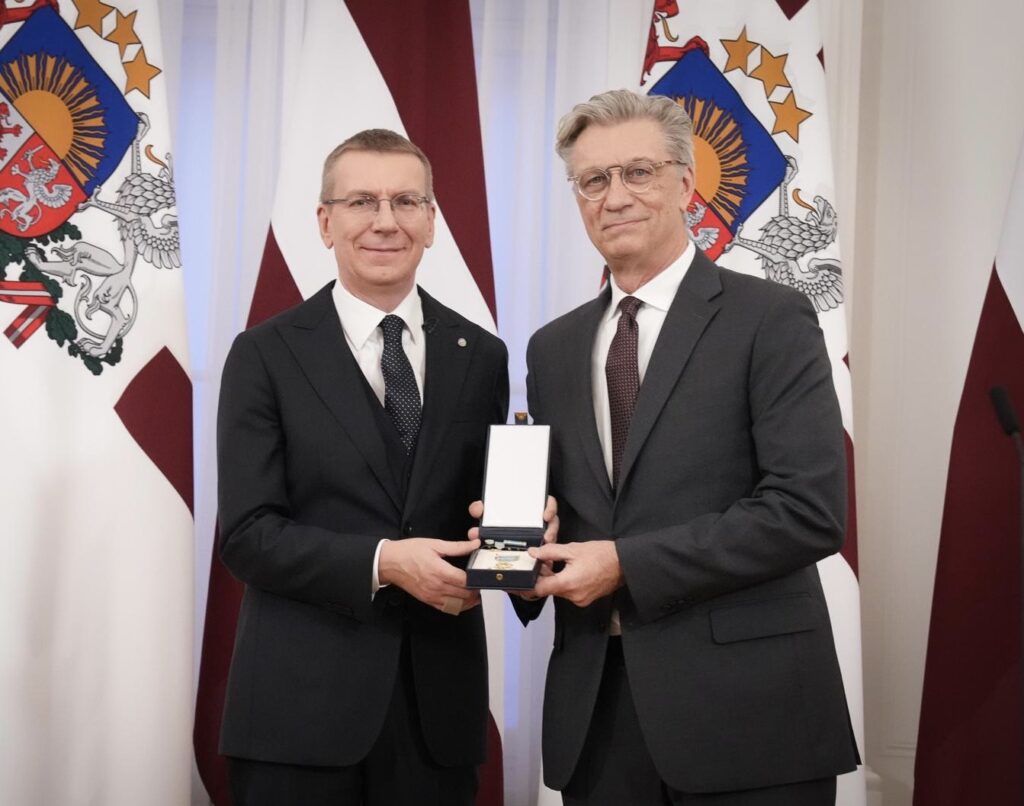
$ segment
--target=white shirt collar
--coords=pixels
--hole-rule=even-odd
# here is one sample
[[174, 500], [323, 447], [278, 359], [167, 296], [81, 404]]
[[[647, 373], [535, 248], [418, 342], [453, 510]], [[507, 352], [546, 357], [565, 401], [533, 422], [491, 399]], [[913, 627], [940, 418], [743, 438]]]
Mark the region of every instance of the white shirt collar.
[[[688, 240], [687, 245], [682, 254], [666, 268], [631, 294], [646, 305], [664, 312], [668, 311], [683, 279], [696, 254], [696, 249], [692, 241]], [[614, 316], [620, 302], [627, 294], [619, 288], [611, 274], [611, 303], [608, 310]]]
[[333, 298], [344, 333], [355, 349], [361, 349], [371, 337], [375, 335], [382, 319], [389, 313], [395, 314], [404, 320], [411, 339], [414, 344], [423, 338], [423, 316], [420, 298], [415, 285], [395, 309], [389, 312], [383, 311], [351, 294], [340, 281], [336, 281], [332, 293]]

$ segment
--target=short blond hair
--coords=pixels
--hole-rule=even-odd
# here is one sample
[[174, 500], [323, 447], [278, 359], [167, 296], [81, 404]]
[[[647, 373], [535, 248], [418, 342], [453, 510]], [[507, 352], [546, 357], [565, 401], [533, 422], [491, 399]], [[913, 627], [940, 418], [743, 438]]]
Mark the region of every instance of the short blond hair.
[[432, 167], [427, 157], [420, 148], [405, 137], [393, 131], [385, 129], [367, 129], [353, 135], [334, 148], [326, 158], [323, 165], [320, 199], [321, 202], [328, 200], [333, 192], [332, 175], [333, 167], [343, 154], [353, 151], [364, 151], [368, 152], [410, 154], [418, 158], [424, 167], [425, 174], [426, 196], [433, 202], [432, 175]]

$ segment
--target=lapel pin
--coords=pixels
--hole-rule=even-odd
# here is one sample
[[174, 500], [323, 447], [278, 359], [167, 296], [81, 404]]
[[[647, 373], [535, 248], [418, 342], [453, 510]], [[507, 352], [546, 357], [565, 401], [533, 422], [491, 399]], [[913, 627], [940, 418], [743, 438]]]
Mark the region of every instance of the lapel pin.
[[458, 347], [466, 347], [467, 345], [467, 341], [465, 338], [461, 337], [457, 340]]

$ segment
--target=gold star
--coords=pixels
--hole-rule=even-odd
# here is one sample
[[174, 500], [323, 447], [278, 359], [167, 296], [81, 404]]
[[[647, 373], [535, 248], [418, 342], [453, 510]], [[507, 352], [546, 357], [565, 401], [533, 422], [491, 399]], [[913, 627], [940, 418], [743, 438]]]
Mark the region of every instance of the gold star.
[[75, 6], [78, 13], [74, 28], [76, 30], [87, 27], [93, 30], [97, 35], [102, 36], [102, 20], [115, 8], [97, 0], [73, 0]]
[[163, 71], [151, 64], [146, 60], [144, 47], [140, 47], [137, 53], [133, 59], [123, 63], [126, 73], [127, 79], [124, 92], [126, 96], [131, 90], [138, 90], [148, 98], [150, 94], [150, 81]]
[[794, 94], [791, 90], [783, 102], [769, 102], [775, 113], [775, 122], [772, 133], [773, 135], [785, 131], [795, 141], [799, 142], [799, 127], [801, 123], [812, 115], [812, 113], [797, 106]]
[[789, 54], [783, 54], [777, 57], [772, 54], [762, 46], [761, 64], [749, 75], [763, 82], [766, 96], [769, 97], [778, 86], [790, 87], [791, 86], [783, 71]]
[[738, 39], [730, 40], [719, 40], [728, 53], [728, 59], [723, 72], [728, 72], [735, 69], [740, 69], [744, 74], [748, 74], [747, 64], [750, 54], [758, 47], [757, 43], [750, 42], [747, 38], [745, 25]]
[[117, 9], [117, 19], [116, 24], [113, 30], [105, 39], [115, 43], [119, 46], [119, 55], [123, 59], [128, 46], [134, 44], [140, 44], [140, 41], [134, 30], [134, 21], [138, 11], [134, 11], [127, 15], [124, 15]]

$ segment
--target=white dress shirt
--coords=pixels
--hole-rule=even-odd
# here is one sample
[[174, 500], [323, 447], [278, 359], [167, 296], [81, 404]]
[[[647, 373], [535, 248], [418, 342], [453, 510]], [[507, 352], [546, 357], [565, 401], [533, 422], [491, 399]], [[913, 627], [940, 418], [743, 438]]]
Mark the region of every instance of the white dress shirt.
[[[638, 330], [638, 369], [641, 384], [669, 308], [674, 300], [680, 284], [696, 253], [694, 245], [689, 241], [686, 249], [674, 262], [630, 295], [643, 302], [636, 315]], [[618, 287], [611, 275], [611, 301], [598, 326], [592, 353], [592, 394], [595, 418], [609, 480], [612, 480], [612, 434], [605, 367], [610, 346], [617, 329], [620, 316], [619, 303], [627, 294]]]
[[[609, 481], [612, 481], [612, 435], [607, 383], [605, 368], [608, 352], [617, 329], [620, 316], [619, 303], [626, 296], [632, 296], [643, 302], [636, 314], [638, 330], [638, 362], [639, 378], [642, 386], [646, 370], [665, 319], [682, 281], [696, 253], [693, 243], [689, 241], [682, 254], [666, 268], [630, 295], [620, 289], [611, 274], [608, 281], [611, 285], [611, 301], [598, 326], [592, 353], [592, 394], [595, 418]], [[618, 611], [614, 610], [611, 616], [610, 635], [622, 635]]]
[[384, 343], [380, 323], [383, 318], [390, 313], [399, 316], [405, 323], [402, 338], [402, 345], [414, 373], [422, 404], [425, 372], [425, 335], [423, 331], [424, 321], [420, 297], [415, 286], [393, 311], [383, 311], [352, 295], [339, 281], [334, 284], [333, 298], [347, 343], [368, 382], [382, 405], [385, 399], [385, 384], [380, 364]]
[[[402, 336], [402, 345], [413, 371], [422, 403], [424, 386], [426, 353], [423, 326], [424, 321], [420, 297], [415, 286], [393, 311], [383, 311], [354, 296], [338, 280], [334, 286], [332, 295], [346, 341], [362, 372], [383, 407], [385, 399], [385, 383], [380, 363], [384, 345], [380, 322], [389, 313], [399, 316], [405, 323]], [[378, 574], [380, 551], [387, 539], [382, 539], [377, 546], [373, 560], [371, 586], [371, 599], [381, 587]]]

